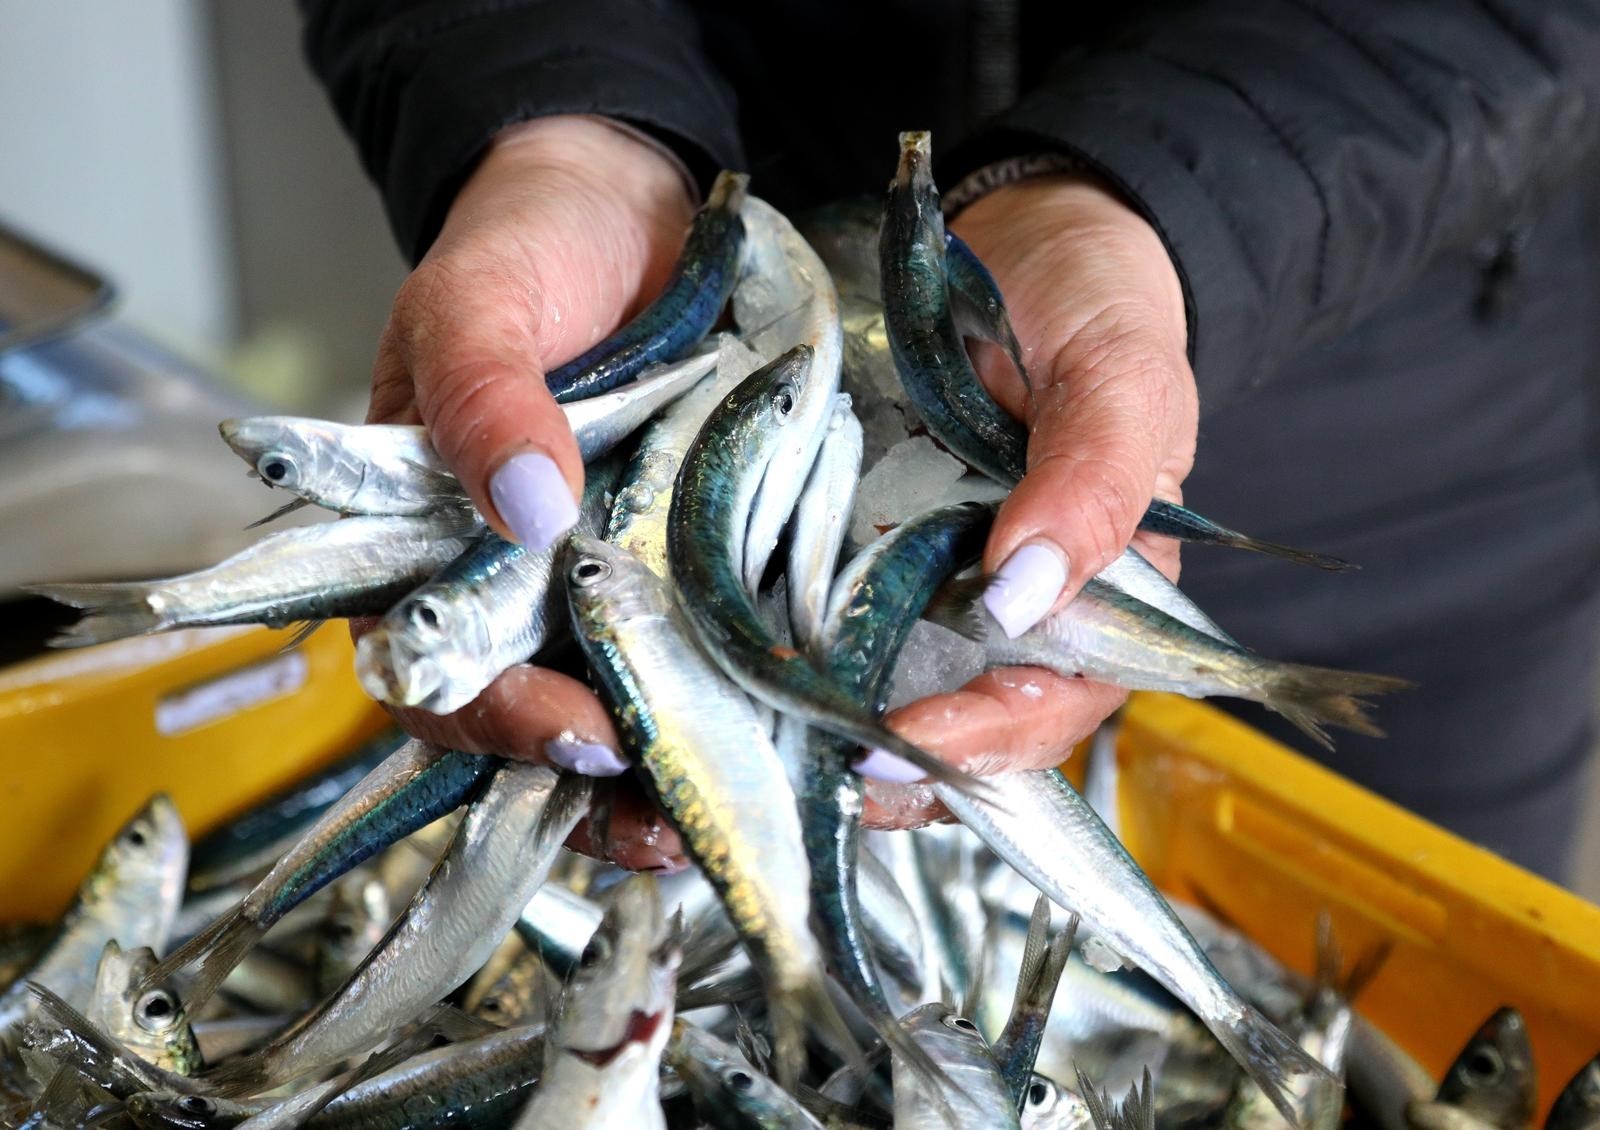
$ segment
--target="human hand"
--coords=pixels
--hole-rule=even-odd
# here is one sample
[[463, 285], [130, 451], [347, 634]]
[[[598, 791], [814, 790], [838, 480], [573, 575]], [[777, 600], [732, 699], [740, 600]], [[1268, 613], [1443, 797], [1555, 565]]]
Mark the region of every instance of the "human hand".
[[[1001, 288], [1027, 359], [1033, 391], [1029, 394], [1000, 351], [989, 345], [974, 350], [978, 372], [1001, 405], [1030, 425], [1027, 474], [1002, 506], [986, 547], [982, 569], [996, 578], [983, 599], [1006, 632], [1016, 636], [1068, 600], [1131, 542], [1172, 580], [1178, 573], [1178, 543], [1134, 532], [1152, 496], [1181, 502], [1180, 485], [1193, 463], [1198, 415], [1196, 387], [1186, 356], [1187, 326], [1178, 272], [1153, 228], [1101, 182], [1087, 177], [1060, 175], [1033, 178], [990, 192], [962, 212], [952, 227], [990, 268]], [[1055, 766], [1127, 697], [1117, 688], [1028, 668], [989, 671], [955, 692], [913, 702], [888, 716], [890, 727], [917, 745], [975, 774]], [[909, 825], [934, 815], [928, 803], [908, 805], [900, 795], [892, 809], [869, 804], [868, 823]]]
[[[433, 444], [488, 522], [502, 534], [538, 550], [550, 545], [574, 523], [585, 470], [562, 411], [544, 385], [544, 373], [599, 341], [659, 292], [676, 258], [695, 203], [675, 163], [647, 143], [596, 118], [562, 115], [514, 125], [501, 132], [455, 200], [434, 245], [401, 288], [378, 348], [368, 423], [424, 423]], [[390, 711], [410, 733], [455, 749], [555, 763], [604, 776], [626, 769], [608, 714], [583, 683], [555, 671], [520, 665], [502, 674], [472, 703], [449, 716], [396, 707]], [[628, 781], [619, 783], [606, 827], [579, 826], [572, 846], [639, 870], [681, 863], [681, 845], [661, 815]]]

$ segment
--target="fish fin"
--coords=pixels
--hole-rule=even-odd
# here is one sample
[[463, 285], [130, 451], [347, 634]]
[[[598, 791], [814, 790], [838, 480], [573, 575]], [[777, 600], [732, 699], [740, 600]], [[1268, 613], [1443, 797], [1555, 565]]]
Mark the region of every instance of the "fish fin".
[[294, 629], [290, 637], [279, 649], [280, 654], [289, 652], [300, 646], [313, 634], [325, 625], [328, 621], [321, 619], [304, 621]]
[[1313, 996], [1325, 990], [1336, 990], [1339, 984], [1343, 961], [1339, 943], [1333, 932], [1331, 913], [1324, 908], [1318, 912], [1314, 928], [1315, 934]]
[[1352, 1002], [1366, 987], [1385, 964], [1392, 950], [1392, 942], [1386, 939], [1365, 947], [1346, 969], [1340, 947], [1333, 933], [1331, 915], [1324, 909], [1318, 916], [1316, 930], [1316, 961], [1313, 994], [1328, 990], [1347, 1002]]
[[146, 989], [172, 979], [182, 970], [197, 962], [197, 968], [184, 996], [185, 1005], [192, 1016], [214, 994], [229, 974], [261, 939], [267, 930], [244, 913], [244, 905], [241, 901], [167, 956], [148, 973], [140, 985]]
[[792, 988], [774, 988], [767, 993], [768, 1019], [773, 1041], [773, 1066], [780, 1085], [791, 1092], [802, 1074], [807, 1060], [807, 1032], [813, 1029], [827, 1046], [845, 1059], [848, 1064], [864, 1068], [865, 1058], [828, 992], [825, 977], [819, 972]]
[[1383, 939], [1364, 948], [1356, 957], [1345, 972], [1338, 986], [1341, 995], [1347, 1001], [1353, 1002], [1368, 986], [1385, 965], [1393, 949], [1392, 939]]
[[972, 641], [982, 643], [988, 635], [988, 626], [980, 600], [991, 579], [985, 576], [975, 576], [968, 578], [952, 579], [940, 587], [926, 606], [922, 618], [946, 628]]
[[1306, 565], [1330, 572], [1343, 572], [1360, 569], [1356, 563], [1331, 555], [1258, 539], [1227, 530], [1228, 537], [1213, 539], [1195, 539], [1203, 542], [1280, 558], [1296, 564]]
[[148, 582], [109, 582], [105, 583], [32, 584], [20, 586], [26, 591], [81, 610], [83, 614], [79, 620], [63, 629], [47, 642], [51, 648], [77, 648], [152, 633], [171, 626], [172, 621], [151, 606], [150, 597], [158, 591], [156, 585]]
[[441, 506], [458, 505], [467, 502], [468, 496], [455, 475], [402, 456], [401, 461], [411, 468], [428, 485], [430, 496], [438, 501]]
[[1049, 899], [1042, 894], [1037, 897], [1031, 915], [1018, 975], [1013, 1005], [1013, 1011], [1028, 1001], [1049, 956], [1050, 939], [1051, 905]]
[[203, 1084], [220, 1097], [232, 1099], [246, 1098], [266, 1090], [276, 1082], [271, 1076], [269, 1056], [274, 1046], [270, 1043], [252, 1052], [233, 1058], [228, 1062], [202, 1073]]
[[1330, 725], [1373, 737], [1384, 737], [1384, 732], [1367, 716], [1364, 696], [1390, 693], [1410, 688], [1416, 684], [1404, 678], [1269, 661], [1264, 663], [1264, 705], [1280, 714], [1329, 751], [1335, 747], [1323, 727]]
[[748, 1061], [763, 1074], [770, 1075], [772, 1068], [771, 1064], [772, 1050], [770, 1043], [764, 1038], [756, 1033], [743, 1013], [735, 1008], [735, 1018], [734, 1039], [735, 1045]]
[[751, 971], [749, 975], [742, 972], [719, 981], [706, 981], [680, 989], [676, 996], [675, 1007], [680, 1013], [716, 1005], [738, 1005], [762, 998], [763, 991], [760, 981]]
[[[38, 982], [28, 981], [25, 987], [35, 1000], [37, 1012], [24, 1037], [25, 1042], [36, 1049], [58, 1055], [65, 1050], [76, 1074], [87, 1076], [83, 1066], [124, 1074], [138, 1074], [135, 1069], [144, 1064], [135, 1054], [126, 1049], [62, 997]], [[50, 1033], [53, 1028], [64, 1034], [69, 1044], [63, 1045], [52, 1039]]]
[[1221, 525], [1179, 504], [1156, 498], [1150, 504], [1140, 522], [1140, 529], [1153, 534], [1195, 544], [1204, 544], [1255, 552], [1330, 571], [1346, 571], [1357, 567], [1352, 562], [1333, 556], [1254, 538]]
[[1083, 1101], [1095, 1130], [1114, 1130], [1109, 1096], [1099, 1090], [1083, 1068], [1074, 1063], [1074, 1072], [1076, 1079], [1076, 1088]]
[[252, 530], [270, 523], [293, 512], [310, 505], [309, 500], [302, 498], [296, 498], [281, 506], [259, 519], [245, 526], [244, 530]]
[[1287, 1079], [1294, 1076], [1309, 1076], [1313, 1084], [1305, 1096], [1304, 1110], [1318, 1110], [1342, 1092], [1342, 1083], [1255, 1008], [1244, 1004], [1241, 1015], [1232, 1023], [1219, 1023], [1211, 1028], [1212, 1032], [1290, 1125], [1301, 1130], [1309, 1129], [1286, 1086]]
[[1147, 1064], [1143, 1069], [1141, 1082], [1137, 1085], [1131, 1084], [1123, 1105], [1123, 1121], [1128, 1130], [1155, 1130], [1155, 1105], [1153, 1099], [1153, 1084], [1151, 1072]]

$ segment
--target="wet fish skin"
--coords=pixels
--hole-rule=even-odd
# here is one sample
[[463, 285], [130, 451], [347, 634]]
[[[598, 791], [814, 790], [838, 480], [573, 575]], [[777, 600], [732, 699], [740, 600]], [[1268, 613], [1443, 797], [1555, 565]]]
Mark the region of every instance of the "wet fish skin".
[[0, 1043], [14, 1043], [17, 1027], [33, 1010], [28, 985], [35, 982], [55, 992], [76, 1010], [87, 1006], [93, 994], [98, 961], [108, 942], [116, 939], [164, 950], [180, 904], [189, 845], [177, 809], [165, 794], [158, 794], [145, 804], [106, 844], [58, 925], [53, 936], [32, 966], [0, 996]]
[[84, 615], [48, 643], [51, 647], [77, 647], [177, 628], [230, 624], [260, 624], [279, 628], [295, 623], [384, 613], [390, 604], [460, 554], [477, 523], [475, 516], [451, 509], [422, 517], [361, 516], [274, 532], [215, 566], [184, 575], [150, 581], [27, 585], [24, 589], [82, 610]]
[[807, 868], [798, 818], [784, 769], [748, 699], [701, 654], [665, 583], [622, 548], [579, 535], [572, 540], [566, 573], [574, 629], [629, 753], [638, 764], [643, 782], [675, 823], [687, 849], [717, 892], [764, 980], [774, 1025], [779, 1077], [790, 1082], [798, 1073], [807, 1017], [823, 1025], [837, 1019], [824, 987], [822, 958], [808, 925]]
[[801, 1103], [754, 1067], [739, 1049], [702, 1028], [680, 1020], [675, 1022], [665, 1057], [696, 1098], [696, 1109], [714, 1130], [822, 1130], [822, 1125]]
[[1443, 1077], [1435, 1100], [1496, 1127], [1522, 1127], [1532, 1120], [1537, 1091], [1537, 1076], [1526, 1024], [1516, 1009], [1503, 1006], [1489, 1017], [1466, 1044]]
[[264, 1105], [259, 1102], [238, 1102], [211, 1096], [147, 1090], [130, 1096], [125, 1105], [125, 1111], [140, 1130], [233, 1130]]
[[1383, 735], [1366, 713], [1362, 697], [1398, 691], [1412, 685], [1405, 679], [1274, 661], [1200, 632], [1121, 591], [1092, 578], [1069, 604], [1014, 640], [995, 629], [975, 597], [983, 582], [964, 588], [956, 603], [967, 611], [947, 618], [944, 623], [983, 643], [990, 666], [1040, 666], [1067, 677], [1078, 675], [1127, 689], [1168, 691], [1196, 698], [1223, 695], [1256, 701], [1282, 715], [1327, 749], [1333, 747], [1324, 727], [1332, 725], [1373, 736]]
[[998, 284], [974, 251], [958, 235], [945, 230], [946, 271], [955, 322], [962, 334], [995, 344], [1004, 350], [1026, 387], [1030, 382], [1018, 340]]
[[[559, 543], [536, 553], [487, 529], [457, 558], [397, 602], [357, 644], [355, 666], [362, 687], [376, 700], [447, 715], [468, 705], [500, 674], [537, 653], [565, 631], [566, 619], [561, 586], [551, 581]], [[609, 507], [609, 495], [621, 472], [621, 458], [607, 458], [587, 468], [578, 529], [597, 531]]]
[[915, 1130], [948, 1127], [954, 1130], [1000, 1130], [1019, 1127], [1014, 1104], [986, 1041], [975, 1025], [944, 1003], [930, 1003], [913, 1010], [900, 1020], [905, 1029], [939, 1067], [941, 1075], [932, 1077], [906, 1069], [899, 1056], [894, 1057], [894, 1124], [897, 1130]]
[[1024, 1092], [1022, 1110], [1019, 1118], [1020, 1130], [1090, 1130], [1093, 1123], [1088, 1107], [1075, 1092], [1038, 1073], [1033, 1073]]
[[802, 717], [808, 724], [847, 739], [891, 751], [936, 778], [978, 787], [971, 779], [889, 731], [852, 696], [793, 649], [774, 641], [745, 589], [729, 547], [743, 544], [743, 524], [755, 487], [750, 467], [763, 467], [797, 400], [799, 386], [808, 378], [811, 350], [801, 345], [750, 376], [714, 411], [684, 458], [671, 506], [667, 530], [669, 567], [680, 605], [701, 643], [718, 667], [745, 691], [776, 709]]
[[741, 327], [747, 327], [752, 347], [769, 358], [798, 343], [812, 350], [807, 380], [797, 384], [793, 408], [781, 436], [777, 436], [760, 472], [761, 481], [750, 507], [741, 554], [737, 555], [746, 590], [755, 594], [784, 527], [788, 523], [824, 439], [841, 375], [843, 336], [839, 300], [831, 275], [815, 252], [784, 215], [756, 197], [745, 201], [744, 216], [748, 234], [743, 277], [733, 296], [734, 314]]
[[140, 1058], [162, 1070], [188, 1076], [196, 1075], [204, 1064], [183, 1003], [169, 985], [147, 985], [148, 976], [157, 964], [153, 951], [146, 946], [125, 951], [114, 941], [109, 941], [101, 955], [93, 997], [85, 1013], [88, 1020]]
[[748, 176], [724, 170], [718, 175], [703, 206], [692, 223], [683, 248], [661, 295], [616, 333], [546, 375], [546, 385], [560, 404], [592, 397], [627, 383], [653, 364], [675, 360], [701, 340], [711, 329], [738, 279], [745, 228], [740, 212], [746, 196]]
[[659, 1095], [659, 1063], [672, 1028], [676, 973], [682, 958], [682, 939], [676, 923], [665, 916], [658, 889], [649, 875], [632, 876], [611, 892], [606, 913], [568, 985], [556, 1025], [548, 1037], [541, 1085], [514, 1125], [520, 1130], [537, 1130], [558, 1125], [580, 1130], [617, 1126], [664, 1127]]
[[1218, 974], [1189, 933], [1122, 846], [1057, 770], [1002, 775], [993, 779], [994, 799], [971, 798], [937, 785], [935, 791], [962, 823], [979, 835], [990, 848], [1060, 906], [1081, 917], [1084, 926], [1123, 957], [1132, 961], [1190, 1007], [1262, 1088], [1286, 1120], [1294, 1124], [1296, 1116], [1285, 1091], [1290, 1077], [1309, 1074], [1320, 1088], [1335, 1094], [1341, 1085], [1266, 1018], [1246, 1003]]
[[1545, 1130], [1594, 1130], [1600, 1126], [1600, 1056], [1583, 1065], [1563, 1089], [1553, 1105], [1545, 1123]]
[[760, 357], [732, 335], [723, 334], [717, 343], [717, 371], [669, 408], [646, 429], [622, 476], [605, 531], [605, 540], [628, 550], [660, 577], [667, 579], [666, 524], [671, 500], [682, 459], [712, 410], [763, 362]]
[[466, 802], [497, 769], [500, 760], [445, 750], [413, 738], [395, 751], [332, 806], [251, 890], [239, 904], [172, 953], [152, 974], [151, 982], [165, 980], [193, 963], [200, 963], [186, 998], [190, 1008], [198, 1010], [267, 930], [320, 889], [373, 856]]
[[368, 1047], [464, 983], [488, 958], [550, 870], [560, 846], [588, 806], [590, 781], [526, 762], [506, 762], [498, 765], [480, 796], [470, 808], [426, 882], [380, 943], [339, 991], [322, 1001], [289, 1031], [262, 1049], [215, 1072], [210, 1080], [225, 1094], [250, 1093], [306, 1074]]
[[790, 621], [797, 648], [816, 656], [839, 556], [860, 478], [863, 438], [862, 427], [851, 411], [848, 394], [838, 394], [828, 430], [795, 509], [790, 535], [787, 572]]

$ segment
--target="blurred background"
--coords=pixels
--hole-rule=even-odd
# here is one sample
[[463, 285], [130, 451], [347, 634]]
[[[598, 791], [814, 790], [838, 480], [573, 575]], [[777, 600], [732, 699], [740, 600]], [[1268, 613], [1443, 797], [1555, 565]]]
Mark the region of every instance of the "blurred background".
[[405, 270], [370, 184], [302, 59], [293, 0], [226, 4], [184, 0], [151, 0], [127, 5], [88, 0], [0, 0], [0, 103], [11, 109], [0, 121], [0, 221], [108, 276], [119, 292], [118, 317], [153, 339], [214, 370], [254, 399], [294, 410], [350, 418], [362, 414], [374, 344]]
[[[387, 228], [378, 200], [300, 55], [298, 19], [292, 0], [226, 3], [172, 0], [113, 5], [102, 0], [0, 0], [0, 102], [10, 109], [0, 120], [0, 222], [107, 276], [119, 293], [113, 319], [214, 376], [232, 393], [259, 406], [350, 420], [362, 418], [374, 345], [406, 269]], [[210, 462], [203, 471], [167, 469], [172, 481], [203, 482], [213, 465], [228, 477], [229, 497], [216, 506], [237, 515], [241, 491], [262, 514], [269, 506], [258, 484], [241, 483], [236, 463], [204, 426], [193, 443]], [[1577, 889], [1600, 901], [1600, 778], [1593, 781]], [[169, 525], [177, 520], [167, 497], [157, 497], [137, 521]], [[149, 575], [164, 562], [134, 558], [125, 547], [119, 563], [126, 575]], [[110, 501], [126, 514], [141, 494], [131, 490]], [[197, 544], [194, 534], [173, 527], [170, 544]], [[40, 565], [32, 559], [15, 564], [20, 576], [39, 576]], [[184, 427], [220, 414], [201, 405]], [[59, 513], [62, 503], [46, 494], [40, 513]]]

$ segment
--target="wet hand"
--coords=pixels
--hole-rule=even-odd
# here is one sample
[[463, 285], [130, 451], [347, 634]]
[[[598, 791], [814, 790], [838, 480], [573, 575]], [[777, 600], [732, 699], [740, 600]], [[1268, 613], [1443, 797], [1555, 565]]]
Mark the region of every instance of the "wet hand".
[[[1131, 542], [1171, 579], [1178, 575], [1177, 543], [1134, 532], [1152, 496], [1181, 502], [1180, 486], [1194, 458], [1198, 410], [1194, 379], [1186, 358], [1186, 319], [1178, 275], [1156, 232], [1112, 191], [1088, 177], [1049, 175], [998, 189], [967, 208], [952, 226], [996, 275], [1028, 361], [1031, 395], [997, 348], [975, 349], [978, 370], [997, 400], [1030, 425], [1027, 474], [1002, 507], [986, 548], [982, 568], [996, 578], [983, 599], [1007, 634], [1018, 635], [1063, 604]], [[888, 716], [891, 727], [916, 744], [970, 771], [985, 773], [1046, 768], [1057, 763], [1127, 696], [1115, 688], [1031, 668], [989, 671], [958, 691], [912, 703]], [[917, 821], [901, 797], [893, 815], [882, 809], [867, 814], [898, 825]]]
[[[435, 243], [401, 289], [380, 342], [367, 421], [374, 423], [421, 423], [484, 517], [499, 532], [536, 550], [550, 546], [574, 524], [585, 471], [574, 440], [543, 374], [597, 342], [654, 297], [670, 272], [695, 204], [674, 162], [645, 142], [596, 118], [552, 116], [503, 130], [454, 201]], [[626, 767], [606, 711], [581, 682], [554, 671], [520, 665], [499, 676], [473, 703], [448, 716], [395, 708], [396, 719], [415, 735], [464, 751], [551, 762], [594, 775], [621, 774]], [[672, 865], [681, 858], [676, 837], [653, 808], [621, 782], [609, 818], [580, 827], [573, 845], [638, 869]]]

